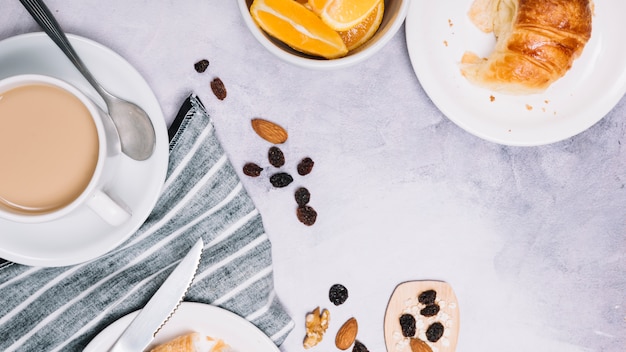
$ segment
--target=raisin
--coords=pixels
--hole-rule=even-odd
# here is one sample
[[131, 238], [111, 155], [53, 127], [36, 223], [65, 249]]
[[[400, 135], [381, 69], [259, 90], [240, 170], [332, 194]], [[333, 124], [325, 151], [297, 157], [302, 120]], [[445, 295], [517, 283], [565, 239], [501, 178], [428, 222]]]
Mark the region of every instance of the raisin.
[[195, 70], [199, 73], [201, 73], [205, 72], [209, 65], [209, 61], [205, 59], [203, 59], [194, 64], [194, 66]]
[[297, 217], [299, 221], [308, 226], [312, 226], [315, 222], [317, 217], [317, 212], [311, 207], [307, 205], [303, 206], [299, 206], [297, 209]]
[[402, 331], [403, 336], [406, 337], [413, 337], [416, 333], [416, 321], [413, 315], [409, 314], [403, 314], [400, 318], [399, 320]]
[[293, 180], [292, 176], [287, 173], [283, 172], [280, 172], [275, 174], [270, 177], [270, 182], [274, 187], [278, 188], [282, 188], [287, 186], [293, 182]]
[[314, 165], [314, 161], [311, 158], [307, 157], [303, 159], [302, 159], [298, 165], [297, 166], [297, 171], [299, 175], [303, 176], [308, 174], [311, 172]]
[[443, 335], [444, 331], [444, 327], [440, 322], [436, 322], [432, 324], [431, 324], [426, 331], [426, 336], [429, 342], [437, 342]]
[[340, 284], [335, 284], [330, 288], [329, 293], [329, 298], [332, 303], [337, 306], [341, 305], [342, 304], [347, 300], [348, 296], [348, 291], [346, 287]]
[[365, 345], [358, 340], [355, 340], [354, 346], [353, 347], [352, 352], [369, 352]]
[[268, 154], [268, 158], [271, 165], [278, 168], [284, 165], [285, 163], [285, 158], [283, 153], [281, 149], [275, 146], [273, 146], [269, 149]]
[[212, 90], [215, 95], [219, 100], [223, 100], [225, 99], [227, 95], [227, 91], [224, 85], [224, 84], [220, 78], [215, 78], [210, 84]]
[[436, 296], [436, 291], [431, 289], [423, 292], [418, 296], [418, 301], [423, 304], [427, 305], [436, 303], [435, 302]]
[[301, 187], [296, 190], [295, 194], [295, 198], [296, 202], [299, 206], [303, 206], [309, 203], [310, 199], [310, 195], [309, 191], [305, 188]]
[[251, 163], [246, 163], [243, 168], [243, 171], [245, 175], [253, 177], [258, 177], [263, 169], [263, 168], [256, 164], [249, 162]]
[[429, 304], [424, 308], [420, 310], [420, 314], [423, 316], [429, 317], [437, 315], [440, 309], [440, 306], [436, 304]]

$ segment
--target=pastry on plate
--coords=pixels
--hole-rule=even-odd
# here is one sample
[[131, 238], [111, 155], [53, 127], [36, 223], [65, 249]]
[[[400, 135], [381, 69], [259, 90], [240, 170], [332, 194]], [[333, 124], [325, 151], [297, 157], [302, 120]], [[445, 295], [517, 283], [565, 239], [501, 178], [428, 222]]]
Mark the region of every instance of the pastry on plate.
[[575, 59], [579, 57], [591, 36], [592, 28], [592, 7], [591, 0], [475, 0], [468, 14], [473, 23], [484, 32], [493, 32], [496, 37], [496, 46], [488, 58], [482, 58], [471, 52], [466, 52], [461, 61], [461, 73], [472, 83], [499, 92], [513, 94], [530, 94], [542, 92], [557, 80], [564, 76], [571, 67]]
[[229, 352], [233, 350], [222, 340], [213, 338], [208, 336], [204, 336], [196, 332], [191, 332], [193, 333], [184, 334], [157, 346], [151, 349], [150, 352]]

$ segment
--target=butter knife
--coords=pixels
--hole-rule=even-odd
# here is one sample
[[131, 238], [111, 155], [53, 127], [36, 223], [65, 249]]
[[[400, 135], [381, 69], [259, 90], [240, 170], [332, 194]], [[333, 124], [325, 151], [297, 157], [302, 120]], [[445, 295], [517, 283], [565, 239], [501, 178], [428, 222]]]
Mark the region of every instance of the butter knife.
[[195, 275], [200, 259], [203, 247], [202, 239], [200, 238], [178, 265], [141, 311], [136, 316], [108, 352], [141, 352], [149, 345], [158, 331], [174, 312], [180, 303], [191, 284]]

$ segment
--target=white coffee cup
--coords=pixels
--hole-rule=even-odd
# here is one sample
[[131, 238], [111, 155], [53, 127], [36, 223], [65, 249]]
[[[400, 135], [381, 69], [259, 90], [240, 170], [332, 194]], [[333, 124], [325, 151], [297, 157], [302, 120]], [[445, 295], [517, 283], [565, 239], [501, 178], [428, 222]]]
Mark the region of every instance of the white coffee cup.
[[67, 82], [50, 76], [28, 74], [13, 76], [0, 80], [0, 218], [22, 223], [38, 223], [60, 219], [86, 206], [112, 227], [120, 225], [131, 217], [131, 211], [117, 195], [106, 193], [107, 185], [114, 177], [121, 154], [119, 135], [109, 116], [82, 92]]

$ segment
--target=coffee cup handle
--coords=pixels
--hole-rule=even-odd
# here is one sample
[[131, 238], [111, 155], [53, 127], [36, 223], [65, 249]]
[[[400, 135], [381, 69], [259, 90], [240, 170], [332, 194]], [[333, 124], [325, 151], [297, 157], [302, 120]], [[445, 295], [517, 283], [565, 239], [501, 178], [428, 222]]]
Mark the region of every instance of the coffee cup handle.
[[112, 199], [111, 197], [101, 190], [97, 190], [87, 203], [89, 207], [105, 221], [113, 226], [119, 226], [130, 218], [132, 214], [128, 208], [119, 202]]

